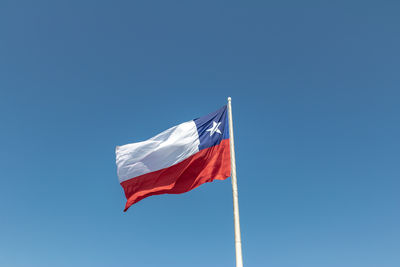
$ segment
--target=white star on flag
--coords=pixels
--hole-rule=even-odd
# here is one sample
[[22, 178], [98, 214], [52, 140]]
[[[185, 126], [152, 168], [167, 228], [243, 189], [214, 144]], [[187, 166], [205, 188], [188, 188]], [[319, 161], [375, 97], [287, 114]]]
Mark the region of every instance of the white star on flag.
[[213, 126], [209, 129], [205, 130], [210, 132], [210, 136], [211, 136], [216, 132], [220, 134], [222, 134], [218, 127], [220, 126], [221, 122], [215, 123], [217, 122], [213, 121]]

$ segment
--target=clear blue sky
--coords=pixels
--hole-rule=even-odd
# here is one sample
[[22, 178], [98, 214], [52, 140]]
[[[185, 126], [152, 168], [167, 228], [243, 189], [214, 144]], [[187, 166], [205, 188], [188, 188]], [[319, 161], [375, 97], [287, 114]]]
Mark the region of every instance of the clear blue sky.
[[245, 266], [304, 267], [400, 267], [400, 122], [400, 1], [82, 1], [34, 1], [2, 0], [0, 7], [0, 267], [81, 267], [136, 266], [141, 267], [234, 266], [234, 248], [232, 202], [230, 179], [204, 185], [186, 194], [150, 197], [133, 206], [127, 213], [122, 213], [126, 198], [117, 180], [114, 149], [118, 145], [144, 140], [174, 125], [207, 114], [225, 104], [228, 96], [232, 96], [235, 130], [244, 260]]

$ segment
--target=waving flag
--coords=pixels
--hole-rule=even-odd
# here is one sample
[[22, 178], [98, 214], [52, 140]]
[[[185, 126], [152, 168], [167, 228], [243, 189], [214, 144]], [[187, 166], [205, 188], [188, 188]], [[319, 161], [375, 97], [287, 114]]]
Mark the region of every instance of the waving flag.
[[149, 196], [163, 194], [180, 194], [191, 190], [204, 183], [215, 180], [223, 180], [230, 176], [231, 171], [227, 106], [220, 109], [208, 115], [175, 126], [145, 141], [116, 147], [116, 162], [119, 181], [124, 190], [127, 200], [124, 212], [133, 204]]

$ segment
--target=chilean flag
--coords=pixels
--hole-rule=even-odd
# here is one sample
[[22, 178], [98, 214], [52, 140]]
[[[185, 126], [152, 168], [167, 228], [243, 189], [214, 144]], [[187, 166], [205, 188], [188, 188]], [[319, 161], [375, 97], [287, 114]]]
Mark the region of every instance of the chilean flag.
[[230, 176], [231, 170], [230, 162], [229, 133], [227, 106], [224, 106], [218, 110], [205, 116], [175, 126], [145, 141], [116, 147], [116, 162], [119, 181], [124, 190], [127, 201], [124, 212], [132, 205], [149, 196], [164, 194], [178, 194], [190, 191], [204, 183], [215, 180], [223, 180]]

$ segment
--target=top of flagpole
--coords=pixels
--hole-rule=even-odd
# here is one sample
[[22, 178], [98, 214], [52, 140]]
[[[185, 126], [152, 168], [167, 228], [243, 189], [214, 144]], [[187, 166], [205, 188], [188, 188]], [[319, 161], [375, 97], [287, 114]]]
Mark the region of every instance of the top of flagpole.
[[228, 97], [228, 102], [231, 102], [231, 97]]

